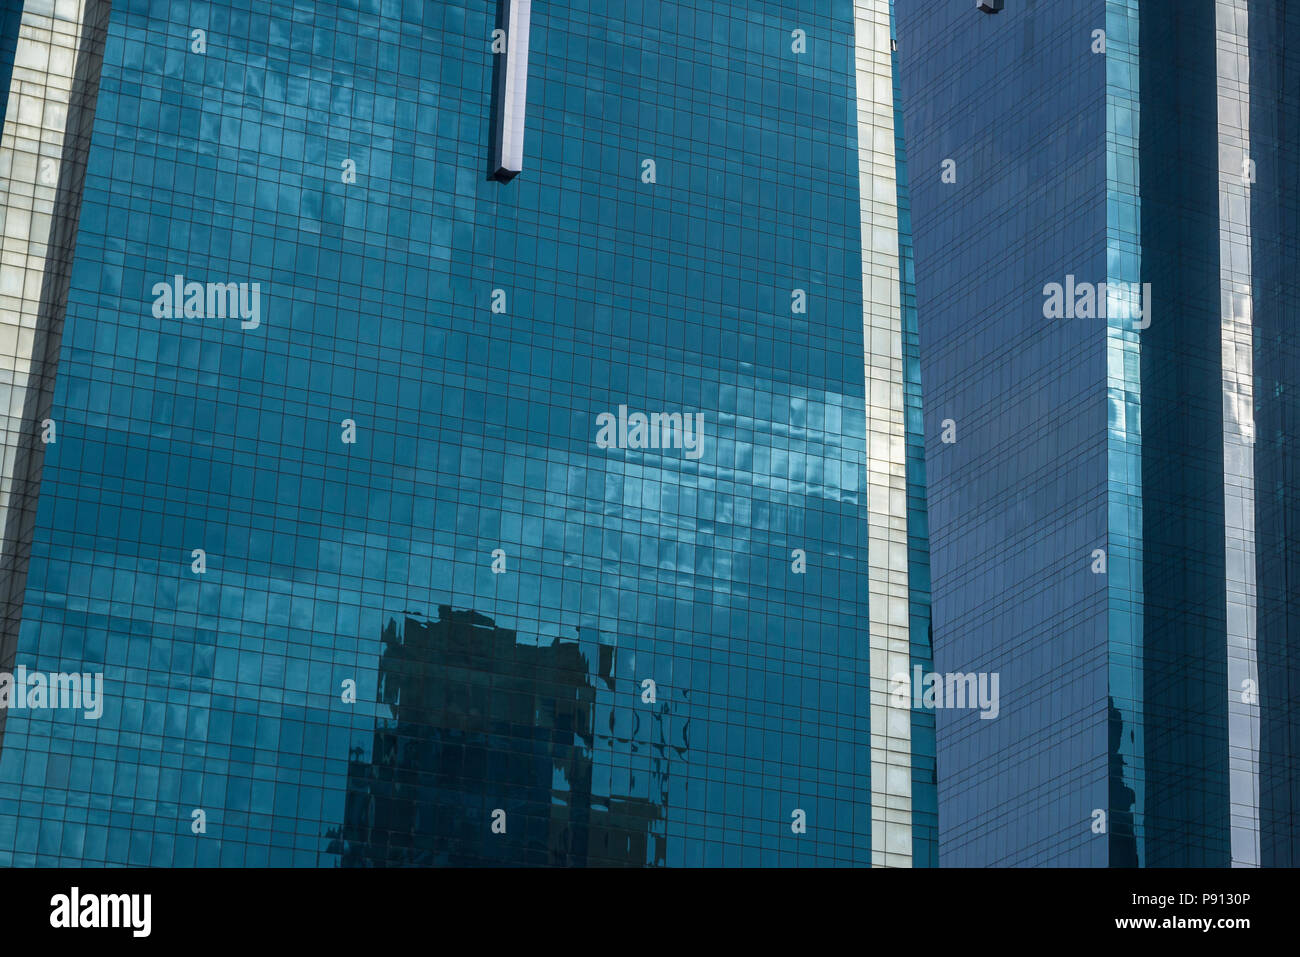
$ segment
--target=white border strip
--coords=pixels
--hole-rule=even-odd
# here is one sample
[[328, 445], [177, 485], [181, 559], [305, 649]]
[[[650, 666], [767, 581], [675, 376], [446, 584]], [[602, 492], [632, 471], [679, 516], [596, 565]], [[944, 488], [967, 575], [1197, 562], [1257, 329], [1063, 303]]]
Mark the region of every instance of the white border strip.
[[890, 693], [895, 676], [911, 677], [909, 606], [905, 414], [895, 139], [889, 0], [854, 0], [857, 128], [860, 190], [869, 545], [870, 726], [873, 866], [912, 866], [911, 758], [911, 702], [900, 702]]
[[1258, 689], [1254, 464], [1252, 279], [1250, 209], [1251, 179], [1249, 114], [1250, 104], [1247, 0], [1216, 0], [1216, 24], [1220, 217], [1219, 221], [1222, 352], [1226, 581], [1226, 646], [1228, 677], [1228, 712], [1231, 860], [1233, 866], [1260, 866], [1259, 801], [1259, 756], [1260, 730]]
[[[22, 15], [3, 131], [0, 135], [0, 529], [6, 527], [27, 397], [31, 384], [33, 353], [42, 289], [50, 253], [49, 246], [77, 56], [84, 23], [84, 0], [27, 0]], [[0, 548], [16, 544], [0, 541]]]

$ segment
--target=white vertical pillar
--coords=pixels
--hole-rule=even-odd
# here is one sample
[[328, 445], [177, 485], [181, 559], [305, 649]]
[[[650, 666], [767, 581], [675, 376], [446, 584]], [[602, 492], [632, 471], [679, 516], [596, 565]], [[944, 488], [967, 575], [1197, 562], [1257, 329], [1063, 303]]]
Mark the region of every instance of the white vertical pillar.
[[[23, 419], [33, 375], [33, 356], [42, 292], [51, 258], [60, 252], [49, 248], [79, 45], [84, 24], [84, 0], [27, 0], [22, 14], [3, 130], [0, 134], [0, 549], [13, 549], [17, 543], [4, 540], [22, 434], [33, 427]], [[9, 563], [14, 556], [5, 553], [2, 558]]]
[[1256, 639], [1257, 629], [1254, 467], [1252, 278], [1251, 273], [1250, 199], [1251, 187], [1248, 17], [1246, 0], [1216, 0], [1216, 29], [1218, 112], [1220, 280], [1221, 301], [1226, 578], [1226, 632], [1231, 856], [1232, 866], [1260, 866], [1259, 804], [1259, 755], [1260, 733]]
[[897, 678], [910, 682], [910, 651], [905, 420], [896, 162], [889, 0], [855, 0], [855, 61], [861, 231], [869, 541], [869, 584], [870, 716], [873, 866], [912, 866], [911, 774], [911, 704], [891, 694]]
[[494, 138], [493, 175], [504, 180], [512, 178], [522, 170], [526, 111], [526, 98], [531, 10], [531, 0], [502, 0], [504, 30], [506, 31], [504, 61], [500, 66], [497, 85], [496, 126]]

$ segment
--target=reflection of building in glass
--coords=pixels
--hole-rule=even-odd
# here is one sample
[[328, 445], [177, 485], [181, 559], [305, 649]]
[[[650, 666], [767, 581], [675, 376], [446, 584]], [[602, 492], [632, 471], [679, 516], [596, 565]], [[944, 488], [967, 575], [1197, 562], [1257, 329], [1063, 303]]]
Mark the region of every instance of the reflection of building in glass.
[[[630, 779], [636, 794], [614, 794], [600, 766], [602, 745], [618, 724], [613, 713], [615, 647], [586, 639], [529, 645], [481, 614], [441, 606], [436, 622], [407, 616], [401, 628], [391, 619], [383, 631], [379, 698], [392, 711], [392, 720], [379, 720], [369, 761], [356, 748], [349, 764], [345, 819], [329, 849], [346, 866], [520, 864], [545, 865], [663, 864], [669, 747], [665, 739], [666, 705], [645, 703], [628, 689], [618, 708], [637, 708], [629, 739], [619, 745], [650, 748], [656, 771]], [[505, 833], [493, 833], [493, 812], [505, 811]]]

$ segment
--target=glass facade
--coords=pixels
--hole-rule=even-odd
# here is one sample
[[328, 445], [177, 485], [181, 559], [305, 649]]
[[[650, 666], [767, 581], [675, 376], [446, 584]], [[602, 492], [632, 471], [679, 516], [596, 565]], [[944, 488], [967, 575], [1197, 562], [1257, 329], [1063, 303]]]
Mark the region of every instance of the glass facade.
[[[1296, 229], [1284, 187], [1295, 103], [1284, 82], [1294, 29], [1283, 4], [1109, 0], [1073, 5], [1013, 4], [995, 18], [899, 0], [904, 99], [913, 167], [917, 280], [931, 518], [936, 662], [1001, 671], [1004, 720], [987, 723], [938, 715], [941, 864], [1248, 866], [1294, 863], [1296, 762], [1292, 527], [1294, 417], [1288, 414], [1298, 365], [1282, 319], [1296, 304], [1286, 265]], [[972, 69], [998, 73], [998, 84], [974, 89], [963, 80]], [[966, 178], [945, 184], [938, 173], [949, 156]], [[955, 444], [938, 438], [945, 417], [960, 423]]]
[[1294, 585], [1300, 578], [1300, 425], [1300, 346], [1295, 335], [1294, 304], [1299, 296], [1300, 252], [1293, 238], [1300, 218], [1300, 198], [1290, 184], [1300, 175], [1300, 132], [1294, 119], [1300, 111], [1300, 94], [1288, 80], [1300, 66], [1300, 44], [1287, 41], [1300, 35], [1300, 8], [1273, 0], [1257, 0], [1249, 5], [1245, 46], [1253, 90], [1241, 118], [1249, 124], [1252, 165], [1244, 170], [1249, 189], [1250, 255], [1253, 328], [1254, 416], [1255, 570], [1257, 626], [1256, 656], [1259, 680], [1259, 797], [1260, 859], [1263, 866], [1300, 866], [1300, 836], [1295, 823], [1300, 812], [1300, 709], [1293, 704], [1300, 701], [1300, 594]]
[[1297, 142], [1293, 15], [1280, 0], [923, 3], [919, 0], [569, 0], [210, 0], [24, 0], [0, 11], [0, 865], [576, 866], [1289, 865], [1300, 859], [1296, 623], [1300, 354], [1294, 340]]
[[[1092, 833], [1093, 811], [1109, 808], [1108, 579], [1092, 572], [1095, 549], [1105, 549], [1108, 522], [1107, 327], [1084, 318], [1045, 320], [1043, 288], [1046, 283], [1104, 283], [1108, 276], [1107, 59], [1089, 52], [1091, 30], [1104, 27], [1104, 4], [1012, 4], [991, 16], [966, 3], [941, 4], [901, 0], [896, 3], [911, 193], [932, 573], [934, 665], [936, 672], [997, 674], [1001, 699], [996, 719], [971, 710], [939, 709], [937, 718], [939, 865], [1101, 865], [1108, 861], [1107, 841]], [[982, 74], [997, 82], [971, 82]]]
[[[10, 708], [0, 742], [0, 865], [380, 866], [453, 864], [850, 865], [934, 862], [936, 808], [932, 717], [903, 704], [899, 734], [885, 689], [897, 662], [929, 664], [929, 589], [906, 163], [891, 97], [895, 64], [887, 0], [533, 4], [531, 13], [522, 173], [505, 183], [489, 178], [499, 4], [494, 0], [26, 1], [5, 122], [2, 171], [10, 209], [31, 170], [33, 121], [64, 167], [54, 199], [80, 218], [5, 222], [6, 255], [21, 238], [32, 271], [67, 251], [66, 283], [0, 279], [11, 351], [36, 371], [13, 384], [5, 548], [9, 606], [5, 669], [104, 673], [103, 714]], [[23, 115], [16, 105], [47, 78], [77, 109]]]

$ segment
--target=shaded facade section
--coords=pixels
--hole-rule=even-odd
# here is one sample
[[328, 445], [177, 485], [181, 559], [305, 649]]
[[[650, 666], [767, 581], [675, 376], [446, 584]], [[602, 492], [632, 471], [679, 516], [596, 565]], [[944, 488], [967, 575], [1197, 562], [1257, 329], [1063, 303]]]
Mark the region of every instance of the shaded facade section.
[[1254, 179], [1251, 201], [1254, 324], [1257, 605], [1260, 723], [1260, 849], [1262, 866], [1300, 866], [1300, 650], [1300, 344], [1296, 337], [1296, 305], [1300, 300], [1300, 196], [1294, 186], [1300, 179], [1300, 90], [1294, 80], [1300, 73], [1300, 5], [1279, 0], [1251, 0], [1249, 24], [1252, 93], [1249, 113]]
[[1147, 866], [1226, 866], [1230, 860], [1229, 826], [1223, 417], [1220, 301], [1218, 132], [1214, 4], [1192, 5], [1157, 0], [1140, 5], [1142, 118], [1141, 134], [1142, 280], [1151, 284], [1151, 325], [1141, 333], [1144, 638], [1143, 686], [1146, 769], [1145, 845]]
[[[663, 865], [669, 748], [664, 736], [667, 705], [647, 702], [626, 688], [624, 700], [639, 702], [634, 713], [615, 716], [612, 705], [616, 648], [591, 638], [529, 645], [481, 614], [441, 606], [435, 622], [407, 616], [400, 627], [394, 618], [383, 630], [378, 699], [393, 715], [376, 726], [369, 759], [357, 747], [349, 764], [345, 817], [330, 846], [342, 866]], [[653, 771], [628, 777], [630, 793], [613, 794], [610, 743], [624, 752], [639, 745], [620, 738], [619, 729], [640, 740], [642, 725], [648, 727]]]
[[[938, 860], [941, 866], [1100, 866], [1108, 862], [1108, 841], [1090, 829], [1092, 811], [1107, 806], [1109, 782], [1107, 688], [1107, 581], [1089, 571], [1088, 556], [1106, 536], [1108, 454], [1106, 424], [1107, 329], [1104, 319], [1045, 317], [1043, 288], [1071, 276], [1092, 283], [1106, 279], [1106, 61], [1090, 53], [1086, 40], [1105, 15], [1104, 3], [1015, 5], [993, 18], [970, 5], [896, 0], [902, 97], [907, 142], [924, 425], [935, 672], [999, 674], [1001, 706], [996, 720], [983, 720], [972, 710], [945, 709], [936, 714]], [[974, 93], [968, 77], [981, 72], [1000, 79]], [[914, 630], [914, 655], [924, 647]]]

